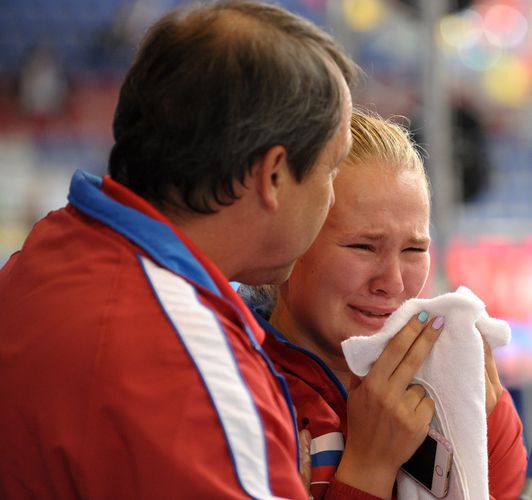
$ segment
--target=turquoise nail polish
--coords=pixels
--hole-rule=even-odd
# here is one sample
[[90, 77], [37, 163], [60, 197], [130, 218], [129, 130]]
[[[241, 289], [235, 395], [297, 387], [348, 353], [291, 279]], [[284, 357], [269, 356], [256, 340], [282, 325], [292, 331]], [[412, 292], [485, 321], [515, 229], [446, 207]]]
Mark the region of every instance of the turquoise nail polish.
[[421, 311], [418, 315], [418, 319], [420, 322], [424, 322], [427, 321], [428, 317], [428, 313], [425, 311]]
[[433, 321], [432, 326], [435, 329], [439, 329], [444, 325], [445, 321], [445, 320], [444, 316], [439, 316]]

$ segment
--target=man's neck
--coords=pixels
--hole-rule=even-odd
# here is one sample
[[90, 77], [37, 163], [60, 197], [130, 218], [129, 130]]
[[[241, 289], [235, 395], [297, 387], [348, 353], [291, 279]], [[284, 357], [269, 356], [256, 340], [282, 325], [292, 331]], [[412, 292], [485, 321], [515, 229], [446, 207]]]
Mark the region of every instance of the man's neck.
[[[238, 276], [248, 267], [250, 262], [256, 262], [259, 251], [256, 244], [258, 240], [255, 230], [258, 225], [253, 223], [254, 213], [247, 205], [246, 200], [236, 200], [232, 205], [220, 207], [217, 212], [210, 214], [202, 214], [175, 212], [171, 210], [164, 210], [165, 215], [217, 266], [229, 281], [238, 280]], [[248, 232], [242, 230], [243, 227], [250, 228]]]

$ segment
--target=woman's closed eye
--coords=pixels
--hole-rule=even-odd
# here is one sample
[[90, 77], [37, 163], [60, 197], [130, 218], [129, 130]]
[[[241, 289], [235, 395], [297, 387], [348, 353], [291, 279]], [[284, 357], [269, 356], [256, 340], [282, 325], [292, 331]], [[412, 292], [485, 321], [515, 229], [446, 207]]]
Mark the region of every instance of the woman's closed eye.
[[404, 250], [404, 251], [409, 252], [419, 253], [423, 253], [428, 251], [428, 248], [420, 247], [409, 247], [405, 249]]
[[362, 243], [358, 243], [356, 244], [345, 245], [349, 248], [365, 250], [370, 251], [374, 251], [375, 249], [374, 245]]

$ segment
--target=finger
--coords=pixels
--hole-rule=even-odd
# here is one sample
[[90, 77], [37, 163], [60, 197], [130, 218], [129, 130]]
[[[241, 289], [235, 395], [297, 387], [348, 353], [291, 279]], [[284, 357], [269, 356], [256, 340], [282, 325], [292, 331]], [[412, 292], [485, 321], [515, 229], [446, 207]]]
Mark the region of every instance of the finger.
[[423, 330], [427, 323], [428, 315], [425, 311], [421, 311], [418, 315], [412, 317], [408, 322], [390, 341], [374, 364], [375, 369], [370, 371], [378, 374], [386, 381], [390, 378], [400, 364], [412, 345]]
[[426, 431], [428, 432], [430, 424], [433, 418], [435, 411], [435, 404], [433, 400], [427, 395], [420, 401], [418, 406], [416, 407], [415, 412], [423, 422], [426, 422]]
[[306, 429], [302, 429], [299, 434], [300, 465], [300, 476], [306, 490], [308, 492], [310, 491], [311, 477], [311, 440], [312, 440], [310, 432]]
[[486, 372], [490, 382], [500, 385], [500, 381], [497, 368], [494, 357], [492, 353], [491, 349], [485, 340], [483, 339], [485, 359], [485, 366]]
[[486, 413], [488, 416], [491, 414], [495, 407], [504, 390], [503, 387], [498, 380], [498, 374], [496, 382], [490, 380], [490, 376], [487, 369], [485, 369], [485, 384], [486, 406]]
[[407, 393], [417, 395], [418, 399], [424, 397], [426, 393], [426, 389], [420, 384], [410, 384], [407, 389]]
[[438, 316], [431, 321], [425, 327], [420, 335], [415, 340], [413, 344], [404, 357], [402, 361], [397, 367], [390, 380], [390, 384], [400, 389], [406, 388], [410, 383], [412, 379], [423, 363], [432, 348], [443, 328], [445, 320], [443, 316]]
[[490, 376], [487, 369], [485, 367], [484, 373], [485, 371], [485, 381], [486, 393], [488, 396], [488, 393], [494, 393], [494, 388], [493, 383], [490, 378]]
[[493, 410], [496, 404], [497, 400], [496, 390], [494, 386], [490, 380], [489, 381], [489, 376], [487, 371], [485, 368], [485, 386], [486, 408], [486, 414], [489, 416]]
[[407, 387], [405, 395], [405, 403], [408, 408], [415, 410], [420, 403], [426, 395], [426, 391], [423, 386], [418, 384], [414, 384]]

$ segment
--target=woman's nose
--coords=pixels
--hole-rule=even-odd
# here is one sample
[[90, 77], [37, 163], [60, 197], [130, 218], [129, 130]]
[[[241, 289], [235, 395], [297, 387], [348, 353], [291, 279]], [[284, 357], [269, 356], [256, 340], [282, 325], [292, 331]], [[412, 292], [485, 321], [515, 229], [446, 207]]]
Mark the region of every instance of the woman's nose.
[[404, 291], [404, 284], [401, 264], [399, 259], [390, 257], [381, 260], [378, 264], [375, 277], [372, 281], [371, 292], [383, 294], [390, 296], [396, 296]]

